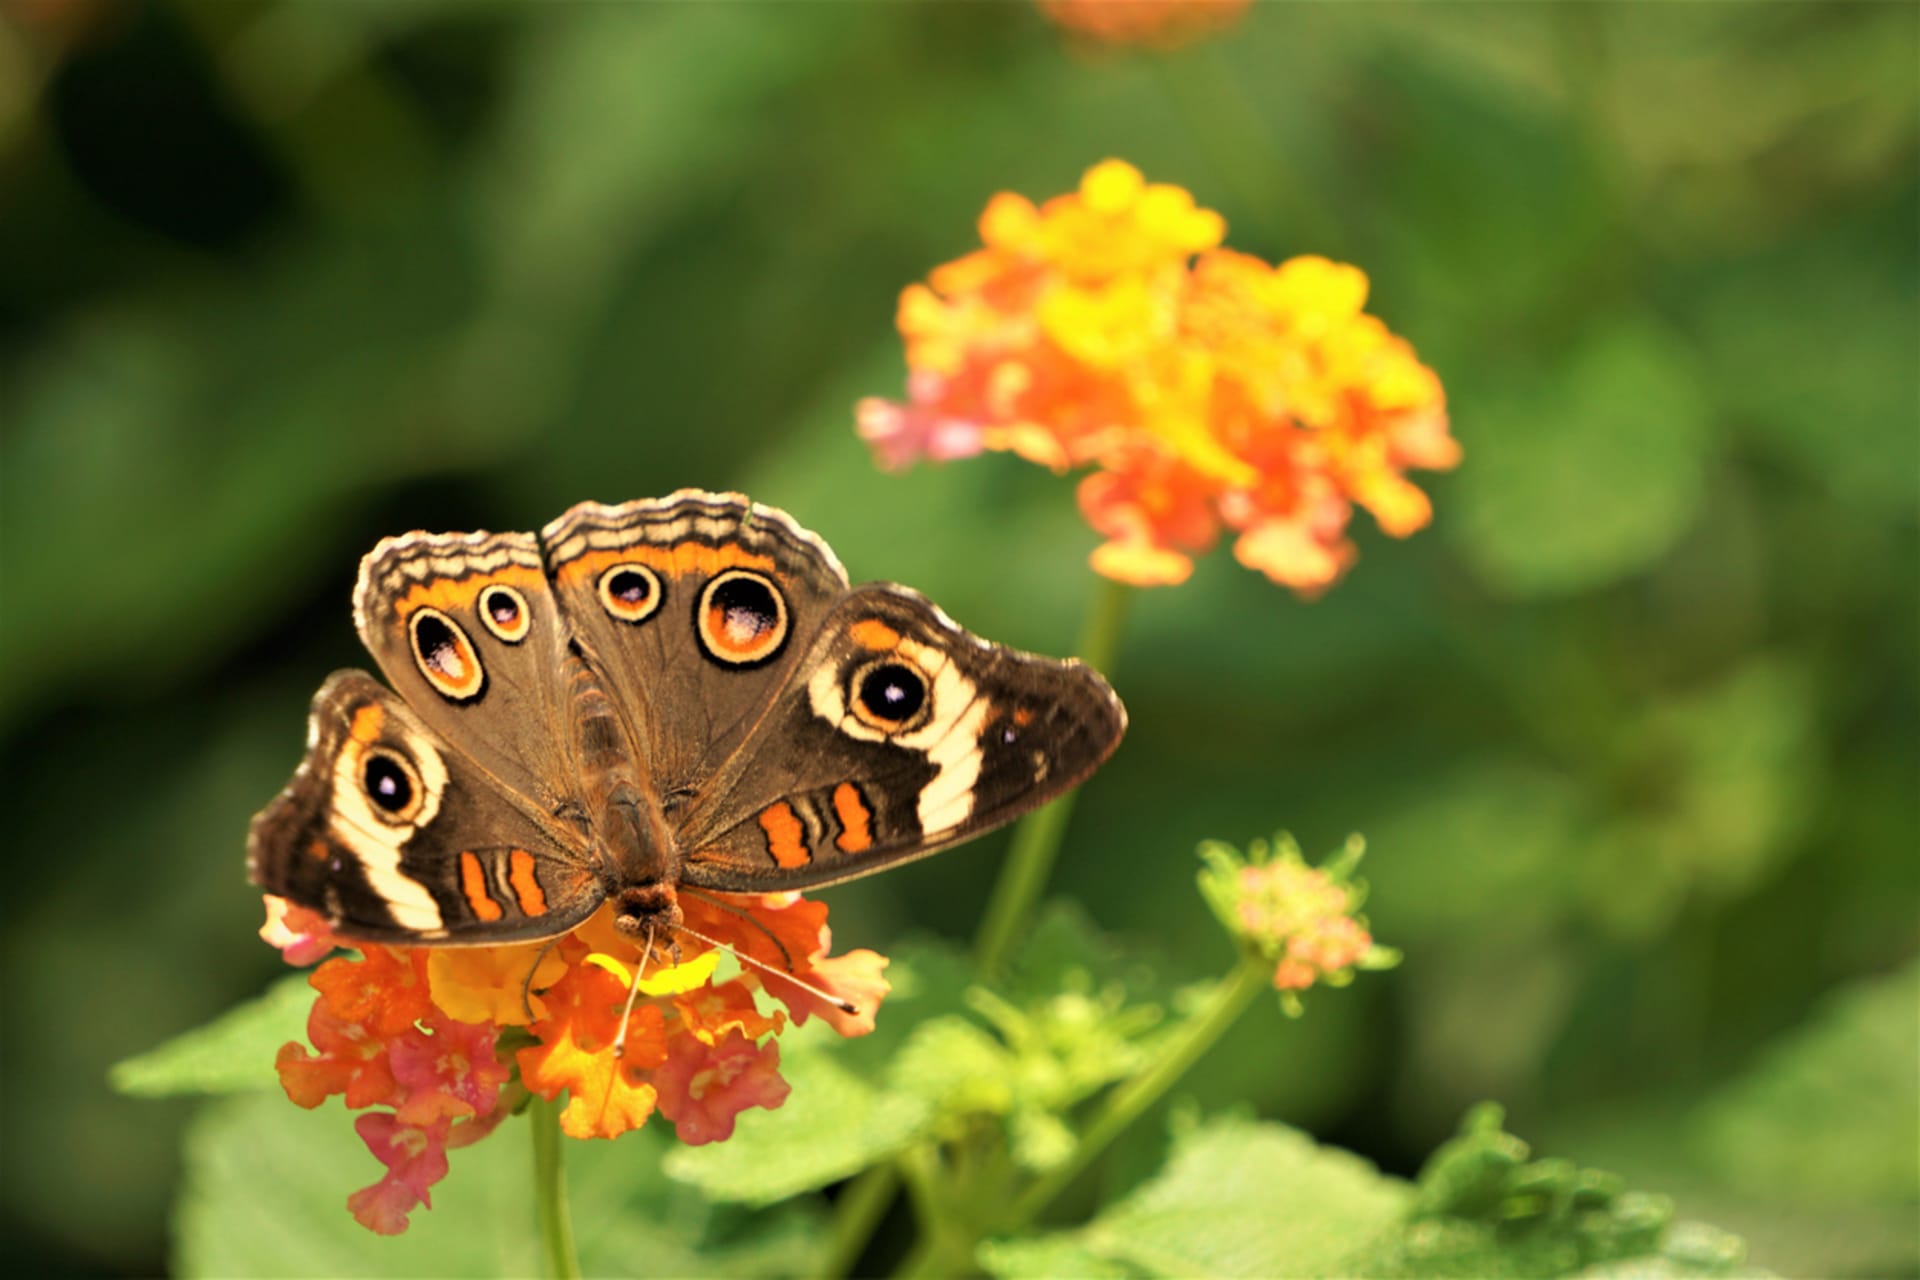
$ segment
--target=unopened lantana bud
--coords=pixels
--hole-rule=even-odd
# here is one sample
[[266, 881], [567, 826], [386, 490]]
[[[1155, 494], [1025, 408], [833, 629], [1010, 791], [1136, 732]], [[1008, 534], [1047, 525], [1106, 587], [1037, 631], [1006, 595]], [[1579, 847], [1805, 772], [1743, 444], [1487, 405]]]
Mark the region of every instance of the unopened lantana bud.
[[1290, 1015], [1302, 1011], [1298, 994], [1318, 983], [1342, 987], [1358, 969], [1387, 969], [1398, 963], [1399, 953], [1376, 944], [1359, 909], [1365, 897], [1365, 884], [1352, 877], [1365, 846], [1358, 836], [1351, 838], [1343, 850], [1318, 868], [1307, 865], [1292, 837], [1282, 835], [1275, 842], [1253, 841], [1245, 854], [1222, 842], [1207, 842], [1199, 851], [1206, 866], [1199, 874], [1200, 889], [1217, 917], [1236, 938], [1274, 964], [1273, 983]]

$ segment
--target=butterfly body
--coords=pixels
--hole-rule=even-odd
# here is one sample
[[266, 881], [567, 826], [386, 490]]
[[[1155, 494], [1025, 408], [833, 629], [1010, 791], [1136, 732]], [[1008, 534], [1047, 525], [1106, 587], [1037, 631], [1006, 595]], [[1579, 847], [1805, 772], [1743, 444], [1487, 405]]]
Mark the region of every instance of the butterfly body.
[[609, 900], [623, 932], [666, 935], [680, 924], [679, 889], [758, 894], [835, 883], [935, 852], [1002, 824], [1083, 780], [1118, 745], [1126, 714], [1104, 679], [1082, 664], [1023, 654], [970, 636], [917, 593], [886, 583], [852, 588], [830, 548], [783, 513], [734, 495], [688, 491], [619, 505], [580, 504], [536, 534], [411, 534], [383, 541], [363, 562], [354, 605], [359, 632], [393, 689], [358, 671], [336, 673], [314, 697], [307, 756], [286, 789], [252, 823], [249, 874], [268, 891], [324, 913], [340, 936], [397, 944], [471, 945], [540, 939], [568, 931]]

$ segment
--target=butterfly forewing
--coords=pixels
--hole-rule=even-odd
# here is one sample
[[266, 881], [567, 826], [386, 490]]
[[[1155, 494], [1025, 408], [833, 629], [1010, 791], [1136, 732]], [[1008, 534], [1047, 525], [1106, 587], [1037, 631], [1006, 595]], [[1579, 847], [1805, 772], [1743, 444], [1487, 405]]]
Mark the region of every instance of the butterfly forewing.
[[669, 802], [698, 786], [754, 732], [773, 692], [805, 649], [823, 614], [846, 590], [846, 575], [824, 543], [780, 512], [731, 495], [686, 491], [664, 498], [617, 504], [581, 503], [547, 526], [542, 535], [550, 575], [577, 639], [629, 724], [635, 751], [657, 794]]
[[356, 626], [389, 682], [425, 722], [458, 747], [477, 766], [538, 813], [550, 814], [581, 801], [566, 648], [568, 628], [548, 583], [536, 539], [528, 533], [415, 534], [385, 539], [363, 560], [355, 597]]

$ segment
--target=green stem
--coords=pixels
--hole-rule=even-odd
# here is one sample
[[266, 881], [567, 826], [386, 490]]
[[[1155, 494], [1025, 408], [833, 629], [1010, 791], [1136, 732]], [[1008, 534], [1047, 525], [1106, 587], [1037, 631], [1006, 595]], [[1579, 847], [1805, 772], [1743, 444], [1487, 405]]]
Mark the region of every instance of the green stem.
[[825, 1277], [836, 1278], [851, 1275], [872, 1235], [892, 1203], [899, 1185], [899, 1176], [891, 1164], [869, 1167], [844, 1189], [836, 1202], [830, 1253], [822, 1272]]
[[971, 1270], [972, 1236], [948, 1222], [941, 1189], [946, 1185], [940, 1156], [931, 1144], [923, 1143], [901, 1152], [896, 1165], [914, 1208], [919, 1233], [913, 1248], [894, 1273], [901, 1280], [924, 1280], [955, 1275]]
[[[976, 961], [983, 976], [992, 977], [1005, 965], [1015, 940], [1024, 934], [1035, 904], [1047, 885], [1078, 791], [1072, 791], [1026, 817], [1016, 826], [1010, 850], [997, 881], [976, 942]], [[1076, 655], [1098, 671], [1109, 672], [1117, 654], [1133, 589], [1104, 577], [1091, 604]]]
[[536, 1215], [548, 1275], [555, 1280], [578, 1280], [581, 1275], [574, 1242], [566, 1190], [560, 1131], [558, 1123], [560, 1103], [535, 1097], [528, 1108], [528, 1117], [532, 1127]]
[[1083, 1134], [1068, 1161], [1034, 1182], [1016, 1199], [1007, 1226], [1015, 1232], [1026, 1227], [1098, 1157], [1125, 1130], [1168, 1091], [1220, 1039], [1258, 995], [1270, 985], [1271, 965], [1255, 953], [1246, 953], [1238, 966], [1211, 994], [1205, 1007], [1188, 1019], [1154, 1064], [1113, 1091]]

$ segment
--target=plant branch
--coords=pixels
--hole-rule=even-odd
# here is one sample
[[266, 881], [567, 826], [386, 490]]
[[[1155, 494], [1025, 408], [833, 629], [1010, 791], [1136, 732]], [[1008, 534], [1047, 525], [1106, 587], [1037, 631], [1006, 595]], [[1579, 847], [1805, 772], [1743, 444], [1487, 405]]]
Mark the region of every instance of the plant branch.
[[555, 1280], [578, 1280], [581, 1275], [571, 1224], [558, 1119], [560, 1103], [535, 1096], [526, 1112], [531, 1125], [534, 1166], [536, 1218], [548, 1275]]
[[852, 1274], [876, 1228], [892, 1204], [899, 1186], [899, 1176], [892, 1164], [882, 1164], [868, 1168], [847, 1185], [836, 1201], [830, 1252], [821, 1273], [835, 1280]]
[[1015, 1201], [1008, 1220], [1009, 1230], [1023, 1230], [1123, 1132], [1187, 1073], [1218, 1041], [1270, 982], [1271, 965], [1255, 953], [1247, 952], [1236, 969], [1215, 988], [1204, 1007], [1185, 1022], [1157, 1060], [1111, 1092], [1079, 1140], [1070, 1159], [1033, 1182]]

